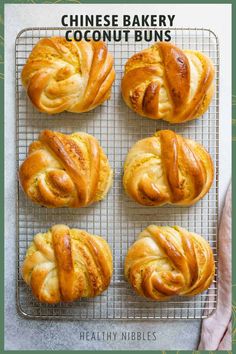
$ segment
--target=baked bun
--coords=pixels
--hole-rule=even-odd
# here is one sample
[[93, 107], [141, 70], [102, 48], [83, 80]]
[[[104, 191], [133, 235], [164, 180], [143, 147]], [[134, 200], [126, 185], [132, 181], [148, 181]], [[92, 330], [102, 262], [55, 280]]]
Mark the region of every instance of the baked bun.
[[36, 203], [46, 207], [67, 207], [76, 208], [83, 207], [100, 200], [104, 198], [110, 187], [112, 182], [112, 172], [107, 158], [95, 137], [82, 132], [77, 132], [70, 135], [66, 135], [61, 133], [45, 130], [40, 133], [39, 140], [32, 143], [29, 148], [29, 153], [27, 157], [20, 167], [19, 174], [20, 182], [24, 191], [31, 200]]
[[35, 236], [33, 241], [27, 251], [25, 259], [22, 268], [22, 275], [24, 280], [31, 288], [34, 295], [39, 301], [53, 304], [61, 301], [67, 302], [75, 301], [83, 297], [93, 297], [102, 293], [108, 286], [110, 282], [113, 270], [112, 263], [112, 255], [108, 243], [101, 237], [92, 235], [83, 230], [71, 229], [65, 225], [55, 225], [45, 233], [40, 233]]
[[151, 137], [138, 141], [130, 150], [126, 158], [124, 169], [123, 184], [126, 191], [134, 200], [143, 205], [148, 206], [160, 206], [166, 204], [175, 204], [185, 206], [192, 205], [202, 198], [209, 190], [212, 184], [214, 175], [213, 163], [209, 154], [201, 145], [189, 139], [184, 138], [170, 130], [160, 130]]
[[68, 111], [77, 113], [89, 111], [101, 104], [110, 97], [111, 87], [115, 77], [115, 72], [113, 66], [113, 58], [109, 52], [105, 43], [101, 41], [96, 42], [92, 40], [88, 42], [84, 41], [67, 41], [62, 37], [42, 38], [34, 47], [23, 69], [21, 76], [22, 82], [32, 103], [39, 111], [52, 114]]
[[139, 236], [139, 239], [132, 245], [128, 251], [125, 262], [125, 275], [128, 281], [138, 294], [158, 301], [167, 300], [172, 296], [180, 295], [183, 296], [193, 296], [204, 291], [209, 287], [213, 280], [215, 272], [214, 257], [210, 246], [206, 240], [202, 237], [178, 226], [173, 227], [149, 225]]
[[124, 100], [129, 107], [137, 113], [145, 117], [155, 119], [162, 119], [174, 123], [181, 123], [201, 116], [208, 108], [214, 92], [214, 86], [213, 82], [214, 76], [214, 69], [213, 64], [210, 59], [198, 51], [188, 50], [181, 50], [171, 43], [159, 42], [146, 49], [136, 54], [129, 58], [125, 66], [125, 72], [122, 81], [122, 93]]

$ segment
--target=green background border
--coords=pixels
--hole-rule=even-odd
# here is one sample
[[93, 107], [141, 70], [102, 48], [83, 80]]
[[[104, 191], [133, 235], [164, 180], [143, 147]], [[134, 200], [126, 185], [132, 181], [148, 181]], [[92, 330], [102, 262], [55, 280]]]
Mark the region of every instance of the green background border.
[[[148, 3], [163, 4], [172, 3], [179, 4], [204, 3], [215, 4], [219, 3], [226, 4], [232, 4], [232, 31], [233, 35], [232, 40], [232, 52], [233, 54], [232, 63], [236, 63], [236, 54], [235, 56], [236, 47], [234, 42], [236, 30], [236, 0], [228, 1], [212, 1], [210, 0], [206, 1], [200, 0], [184, 1], [172, 0], [168, 1], [148, 0], [147, 1], [143, 0], [128, 1], [122, 0], [103, 0], [99, 1], [93, 0], [81, 0], [54, 0], [50, 1], [44, 0], [39, 1], [35, 0], [15, 1], [10, 1], [0, 0], [0, 94], [2, 119], [0, 119], [0, 134], [1, 138], [0, 143], [1, 167], [0, 184], [1, 205], [0, 212], [0, 218], [2, 226], [1, 251], [0, 263], [2, 271], [0, 298], [1, 305], [0, 308], [1, 321], [0, 326], [1, 330], [0, 347], [0, 351], [4, 353], [4, 272], [3, 274], [4, 266], [4, 192], [4, 4], [18, 4], [23, 3], [34, 4], [68, 4], [91, 3], [129, 3], [133, 4], [140, 3]], [[232, 352], [220, 351], [216, 353], [229, 353], [236, 352], [236, 273], [234, 270], [236, 263], [236, 259], [233, 258], [232, 263], [233, 270], [232, 285], [233, 304], [232, 305], [233, 314], [232, 321], [232, 344], [233, 342]], [[234, 159], [236, 148], [236, 73], [235, 64], [232, 67], [233, 72], [232, 79], [232, 88], [233, 92], [232, 103], [232, 151]], [[140, 351], [144, 354], [153, 352], [162, 354], [175, 353], [179, 354], [184, 353], [201, 353], [196, 351], [148, 351]], [[234, 181], [236, 181], [236, 164], [233, 163], [232, 189], [233, 197], [233, 212], [235, 209], [235, 204], [236, 200], [235, 196]], [[232, 234], [233, 236], [236, 224], [236, 221], [233, 217], [233, 229]], [[234, 250], [236, 245], [236, 241], [233, 237], [232, 248]], [[47, 351], [28, 351], [26, 352], [39, 353], [44, 353]], [[132, 351], [108, 351], [105, 352], [117, 352], [127, 353]], [[62, 352], [73, 353], [76, 351], [68, 351], [70, 350]], [[210, 351], [203, 351], [205, 353], [214, 354]], [[77, 351], [81, 353], [94, 351]], [[11, 351], [11, 353], [16, 353], [19, 351]], [[96, 353], [102, 353], [102, 351], [97, 351]], [[14, 235], [9, 235], [10, 237], [14, 237]]]

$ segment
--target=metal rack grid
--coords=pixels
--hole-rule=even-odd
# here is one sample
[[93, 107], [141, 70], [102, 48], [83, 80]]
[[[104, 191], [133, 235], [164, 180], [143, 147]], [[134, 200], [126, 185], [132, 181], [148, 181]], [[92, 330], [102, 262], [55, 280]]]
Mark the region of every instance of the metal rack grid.
[[[74, 131], [84, 131], [97, 137], [109, 159], [114, 172], [114, 183], [105, 200], [89, 207], [80, 209], [46, 209], [33, 204], [25, 196], [17, 183], [18, 196], [17, 203], [17, 303], [19, 312], [27, 318], [84, 319], [189, 319], [206, 317], [216, 308], [217, 298], [217, 275], [208, 291], [192, 298], [177, 297], [167, 302], [152, 302], [137, 296], [125, 280], [123, 274], [123, 263], [128, 247], [133, 243], [140, 231], [152, 223], [163, 225], [180, 225], [201, 235], [209, 241], [213, 250], [217, 267], [218, 175], [219, 117], [219, 47], [217, 38], [212, 31], [205, 29], [171, 29], [172, 42], [181, 48], [201, 51], [212, 59], [216, 72], [216, 91], [211, 105], [202, 118], [181, 125], [171, 125], [163, 121], [156, 121], [139, 117], [123, 103], [120, 93], [120, 83], [124, 64], [131, 55], [154, 42], [134, 42], [132, 31], [128, 42], [109, 42], [108, 47], [115, 59], [116, 80], [113, 86], [111, 99], [91, 112], [81, 114], [63, 113], [53, 116], [48, 116], [37, 111], [28, 100], [21, 84], [20, 76], [22, 68], [34, 45], [40, 38], [58, 35], [64, 36], [65, 30], [61, 28], [30, 28], [22, 31], [17, 35], [16, 44], [16, 136], [18, 166], [26, 158], [28, 145], [38, 137], [39, 132], [45, 128], [70, 133]], [[40, 304], [32, 295], [30, 290], [23, 282], [20, 271], [26, 250], [36, 233], [46, 230], [54, 224], [63, 222], [71, 227], [85, 229], [93, 234], [102, 235], [108, 242], [112, 249], [114, 264], [114, 272], [111, 284], [107, 291], [93, 299], [82, 299], [73, 303], [62, 303], [58, 305]], [[211, 155], [215, 166], [215, 179], [210, 192], [197, 204], [189, 208], [167, 206], [159, 208], [146, 208], [137, 204], [124, 194], [121, 181], [124, 159], [130, 147], [138, 140], [151, 135], [157, 130], [168, 128], [203, 144]]]

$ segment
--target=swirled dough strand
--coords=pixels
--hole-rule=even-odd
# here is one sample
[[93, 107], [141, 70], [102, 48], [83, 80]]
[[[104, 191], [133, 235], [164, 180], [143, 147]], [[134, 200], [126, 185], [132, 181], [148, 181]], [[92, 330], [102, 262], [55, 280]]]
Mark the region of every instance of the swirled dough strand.
[[75, 301], [83, 297], [93, 297], [102, 293], [109, 285], [113, 271], [111, 251], [108, 244], [102, 237], [89, 234], [85, 231], [76, 229], [71, 229], [65, 225], [55, 225], [45, 233], [40, 233], [35, 236], [33, 241], [28, 250], [22, 268], [22, 275], [24, 280], [31, 288], [34, 295], [39, 301], [49, 303], [68, 302]]
[[160, 130], [151, 137], [138, 141], [130, 150], [125, 160], [124, 169], [123, 184], [126, 191], [134, 200], [140, 204], [148, 206], [160, 206], [166, 204], [173, 204], [187, 206], [194, 204], [202, 198], [209, 190], [213, 182], [214, 172], [213, 164], [209, 153], [199, 144], [189, 139], [183, 137], [170, 130]]
[[88, 205], [104, 198], [110, 188], [112, 181], [112, 172], [107, 158], [97, 140], [91, 135], [81, 132], [77, 132], [70, 135], [66, 135], [61, 133], [45, 130], [40, 133], [39, 140], [32, 143], [29, 148], [29, 153], [27, 157], [20, 167], [19, 176], [20, 182], [24, 191], [32, 201], [43, 206], [50, 207], [67, 207], [76, 208], [88, 206]]
[[170, 297], [178, 295], [183, 296], [194, 296], [208, 289], [214, 278], [215, 270], [214, 259], [212, 249], [206, 240], [202, 237], [185, 229], [178, 226], [173, 227], [149, 225], [145, 230], [141, 232], [138, 239], [129, 249], [125, 261], [125, 275], [128, 281], [137, 293], [142, 296], [158, 301], [168, 300]]
[[91, 40], [90, 42], [82, 41], [79, 42], [73, 41], [68, 42], [62, 37], [43, 38], [36, 44], [23, 68], [21, 76], [22, 82], [32, 103], [39, 111], [54, 114], [66, 111], [77, 113], [89, 111], [101, 104], [110, 97], [111, 89], [112, 84], [115, 78], [115, 73], [113, 65], [113, 58], [109, 52], [105, 43], [101, 41], [97, 42]]
[[159, 42], [146, 49], [133, 55], [125, 64], [125, 70], [121, 87], [123, 98], [129, 108], [142, 116], [153, 119], [162, 119], [174, 123], [180, 123], [197, 118], [203, 114], [207, 109], [213, 96], [214, 90], [214, 66], [210, 59], [200, 52], [191, 50], [181, 50], [171, 43], [163, 42]]

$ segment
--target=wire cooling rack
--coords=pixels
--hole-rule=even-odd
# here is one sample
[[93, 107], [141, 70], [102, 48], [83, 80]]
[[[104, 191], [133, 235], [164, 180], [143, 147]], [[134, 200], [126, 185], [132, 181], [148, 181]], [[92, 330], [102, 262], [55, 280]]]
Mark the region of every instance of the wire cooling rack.
[[[201, 51], [212, 59], [216, 72], [216, 88], [215, 95], [208, 110], [202, 118], [183, 124], [171, 125], [166, 122], [142, 118], [127, 108], [120, 95], [120, 83], [125, 62], [133, 54], [149, 46], [152, 42], [134, 42], [132, 31], [128, 42], [109, 42], [108, 46], [115, 59], [116, 80], [113, 86], [111, 99], [91, 112], [81, 114], [63, 113], [51, 116], [38, 112], [28, 100], [21, 84], [20, 76], [23, 66], [33, 47], [40, 38], [54, 36], [65, 36], [65, 30], [58, 28], [32, 28], [21, 31], [18, 35], [16, 41], [16, 137], [18, 166], [25, 159], [29, 144], [38, 137], [40, 131], [46, 128], [67, 133], [78, 131], [84, 131], [97, 137], [108, 156], [114, 172], [114, 183], [105, 200], [89, 207], [80, 209], [48, 209], [37, 206], [25, 197], [18, 183], [17, 214], [17, 303], [19, 312], [27, 318], [96, 319], [190, 319], [207, 317], [216, 307], [217, 299], [217, 282], [216, 278], [208, 291], [192, 298], [177, 297], [167, 302], [152, 302], [137, 296], [125, 280], [123, 274], [124, 259], [128, 248], [136, 239], [139, 233], [150, 224], [167, 225], [180, 225], [205, 237], [212, 246], [217, 267], [217, 231], [218, 209], [218, 156], [219, 134], [219, 49], [217, 37], [212, 31], [205, 29], [171, 29], [172, 42], [181, 48]], [[58, 305], [41, 304], [33, 297], [29, 288], [24, 284], [20, 272], [25, 253], [35, 234], [46, 230], [56, 223], [64, 223], [71, 227], [84, 229], [91, 233], [103, 236], [108, 242], [112, 250], [114, 262], [114, 274], [109, 288], [102, 295], [92, 299], [82, 299], [73, 303], [62, 303]], [[125, 195], [122, 186], [123, 163], [130, 147], [138, 140], [152, 135], [156, 130], [169, 128], [204, 145], [211, 155], [215, 166], [215, 179], [210, 192], [194, 206], [188, 208], [168, 206], [157, 208], [142, 207]]]

